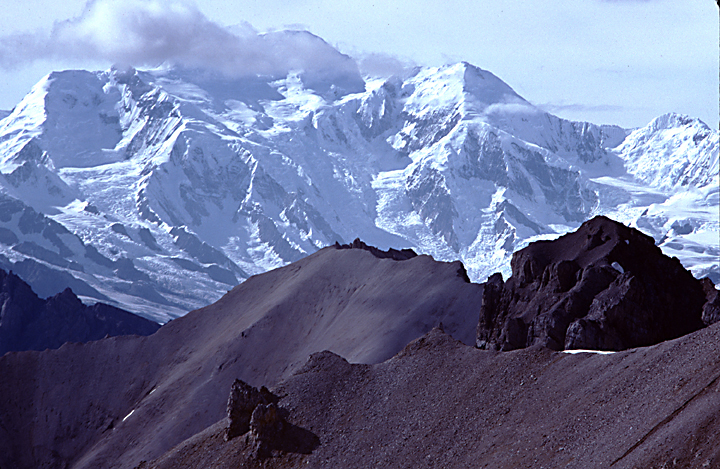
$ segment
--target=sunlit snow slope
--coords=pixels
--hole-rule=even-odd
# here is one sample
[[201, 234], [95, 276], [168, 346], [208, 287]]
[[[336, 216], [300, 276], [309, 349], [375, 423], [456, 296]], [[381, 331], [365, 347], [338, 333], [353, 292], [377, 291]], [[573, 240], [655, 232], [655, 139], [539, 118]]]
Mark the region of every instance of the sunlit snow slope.
[[282, 77], [225, 78], [205, 71], [170, 69], [54, 72], [40, 82], [0, 125], [0, 267], [13, 270], [43, 296], [70, 287], [85, 299], [109, 301], [162, 322], [211, 302], [250, 275], [292, 262], [329, 244], [360, 239], [380, 247], [411, 248], [441, 260], [462, 260], [472, 280], [481, 281], [498, 269], [508, 276], [510, 253], [532, 240], [557, 237], [597, 214], [605, 214], [651, 234], [667, 254], [676, 256], [697, 275], [720, 281], [718, 234], [718, 133], [696, 119], [670, 113], [633, 132], [616, 127], [566, 121], [535, 108], [494, 75], [464, 62], [440, 68], [418, 68], [406, 79], [364, 80], [351, 72], [325, 80], [301, 71]]

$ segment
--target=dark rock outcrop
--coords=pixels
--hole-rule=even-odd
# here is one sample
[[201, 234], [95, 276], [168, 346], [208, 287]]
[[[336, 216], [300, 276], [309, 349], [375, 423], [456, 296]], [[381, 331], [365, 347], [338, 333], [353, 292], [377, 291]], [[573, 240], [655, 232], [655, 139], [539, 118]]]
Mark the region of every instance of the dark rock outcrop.
[[638, 231], [604, 217], [597, 217], [585, 223], [576, 231], [553, 241], [536, 242], [514, 254], [511, 262], [512, 276], [504, 283], [500, 274], [493, 275], [485, 285], [477, 331], [477, 347], [484, 349], [512, 350], [538, 344], [557, 350], [572, 349], [621, 350], [633, 347], [650, 345], [681, 336], [703, 327], [702, 314], [706, 298], [701, 283], [685, 270], [677, 259], [664, 256], [651, 238]]
[[291, 424], [286, 420], [289, 416], [288, 410], [278, 405], [279, 399], [263, 385], [259, 390], [238, 379], [233, 383], [228, 401], [227, 410], [228, 423], [225, 429], [224, 438], [226, 442], [238, 436], [247, 435], [246, 440], [251, 446], [249, 454], [253, 459], [264, 459], [272, 456], [273, 451], [308, 454], [319, 444], [319, 439], [311, 432]]
[[707, 325], [710, 325], [720, 321], [720, 291], [718, 291], [713, 283], [709, 278], [706, 277], [700, 280], [706, 297], [706, 302], [703, 308], [702, 317], [703, 322]]
[[372, 253], [375, 257], [383, 259], [387, 258], [399, 261], [407, 260], [418, 256], [412, 249], [404, 249], [398, 250], [391, 248], [386, 251], [384, 251], [376, 247], [368, 245], [358, 238], [356, 238], [351, 244], [341, 244], [336, 242], [334, 246], [337, 249], [361, 249]]
[[[336, 241], [334, 245], [335, 248], [340, 250], [347, 249], [361, 249], [369, 252], [374, 256], [381, 259], [390, 259], [398, 261], [402, 261], [414, 258], [418, 256], [412, 249], [404, 249], [398, 250], [391, 248], [385, 251], [365, 243], [358, 238], [356, 238], [351, 244], [341, 244]], [[466, 283], [471, 283], [464, 265], [460, 264], [457, 273]]]
[[0, 269], [0, 356], [10, 351], [41, 350], [57, 348], [67, 342], [84, 342], [101, 339], [107, 336], [132, 335], [151, 335], [161, 326], [153, 322], [139, 316], [109, 305], [98, 303], [91, 306], [84, 305], [69, 288], [45, 300], [39, 298], [25, 282], [17, 276]]
[[255, 409], [259, 406], [265, 406], [278, 403], [278, 397], [274, 395], [263, 385], [259, 390], [242, 381], [237, 378], [233, 383], [227, 405], [227, 411], [228, 423], [225, 434], [225, 440], [228, 441], [235, 437], [247, 433], [251, 428], [252, 419]]
[[259, 404], [253, 411], [250, 422], [250, 431], [255, 443], [253, 451], [254, 455], [259, 458], [265, 458], [271, 456], [273, 450], [283, 439], [283, 433], [287, 425], [286, 418], [288, 414], [287, 410], [279, 407], [275, 403], [267, 404]]

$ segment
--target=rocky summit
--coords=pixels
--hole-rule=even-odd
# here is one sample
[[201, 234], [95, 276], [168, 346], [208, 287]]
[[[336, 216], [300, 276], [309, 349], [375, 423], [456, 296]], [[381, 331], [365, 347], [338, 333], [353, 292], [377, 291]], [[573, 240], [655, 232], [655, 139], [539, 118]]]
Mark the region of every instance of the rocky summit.
[[504, 283], [501, 274], [494, 274], [485, 285], [477, 333], [477, 347], [482, 348], [511, 350], [539, 344], [555, 350], [572, 349], [619, 350], [648, 345], [678, 337], [703, 327], [703, 309], [707, 299], [702, 284], [683, 268], [678, 259], [665, 256], [650, 237], [635, 229], [626, 227], [605, 217], [597, 217], [585, 223], [576, 231], [553, 241], [539, 241], [515, 253], [512, 260], [512, 276]]

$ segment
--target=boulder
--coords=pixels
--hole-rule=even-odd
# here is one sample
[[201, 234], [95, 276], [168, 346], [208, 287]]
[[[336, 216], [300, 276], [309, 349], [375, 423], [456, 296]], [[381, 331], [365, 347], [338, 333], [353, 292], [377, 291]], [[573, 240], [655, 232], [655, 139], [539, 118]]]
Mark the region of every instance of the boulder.
[[288, 414], [287, 410], [279, 407], [274, 402], [266, 405], [262, 404], [258, 404], [253, 411], [250, 421], [250, 431], [254, 441], [254, 445], [253, 454], [258, 458], [264, 458], [268, 457], [272, 454], [272, 450], [280, 447], [285, 436], [284, 431], [287, 425], [286, 418]]
[[703, 327], [703, 306], [707, 301], [703, 286], [674, 258], [665, 257], [649, 236], [604, 217], [597, 217], [585, 223], [576, 231], [553, 241], [539, 241], [515, 253], [511, 261], [512, 275], [505, 283], [500, 274], [495, 274], [485, 282], [475, 345], [483, 349], [511, 350], [539, 344], [555, 350], [574, 349], [618, 350], [649, 345], [684, 335]]
[[245, 435], [245, 443], [249, 445], [250, 451], [248, 455], [251, 459], [265, 459], [272, 456], [273, 452], [282, 453], [289, 453], [310, 454], [320, 443], [318, 437], [311, 432], [288, 422], [289, 414], [288, 410], [278, 405], [279, 398], [263, 386], [259, 390], [238, 379], [232, 385], [227, 407], [228, 424], [225, 429], [224, 440], [228, 441], [240, 435]]

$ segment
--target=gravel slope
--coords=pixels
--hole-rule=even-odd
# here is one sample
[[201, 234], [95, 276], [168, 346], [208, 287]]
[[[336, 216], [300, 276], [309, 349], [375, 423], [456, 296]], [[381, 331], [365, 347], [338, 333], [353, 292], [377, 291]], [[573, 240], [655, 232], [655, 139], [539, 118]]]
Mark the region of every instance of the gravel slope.
[[684, 337], [653, 346], [605, 355], [587, 353], [571, 354], [536, 347], [510, 352], [482, 351], [463, 345], [436, 329], [410, 344], [396, 357], [377, 365], [352, 365], [330, 352], [314, 355], [302, 371], [283, 382], [274, 392], [284, 397], [280, 404], [290, 410], [290, 422], [319, 436], [320, 444], [310, 455], [276, 452], [272, 459], [258, 460], [251, 455], [251, 445], [242, 436], [225, 443], [221, 438], [223, 421], [180, 446], [146, 467], [166, 468], [295, 467], [491, 468], [686, 467], [719, 467], [720, 449], [716, 444], [720, 435], [720, 358], [716, 352], [720, 343], [720, 327], [713, 326]]

